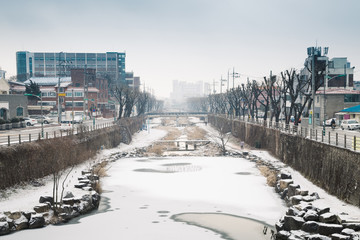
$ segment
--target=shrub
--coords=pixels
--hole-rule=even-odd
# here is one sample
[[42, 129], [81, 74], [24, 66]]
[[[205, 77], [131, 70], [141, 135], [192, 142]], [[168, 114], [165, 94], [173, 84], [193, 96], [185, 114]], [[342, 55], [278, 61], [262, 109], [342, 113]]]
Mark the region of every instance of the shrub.
[[0, 124], [5, 124], [6, 122], [6, 120], [2, 119], [0, 119]]
[[19, 118], [14, 117], [14, 118], [11, 119], [11, 123], [16, 123], [20, 121]]

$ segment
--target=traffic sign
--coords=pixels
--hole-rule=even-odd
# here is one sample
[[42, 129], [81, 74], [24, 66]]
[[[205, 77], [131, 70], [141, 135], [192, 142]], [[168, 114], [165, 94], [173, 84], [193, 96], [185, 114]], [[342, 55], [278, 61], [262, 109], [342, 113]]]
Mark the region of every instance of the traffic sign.
[[64, 96], [65, 98], [66, 94], [67, 93], [59, 93], [58, 96]]

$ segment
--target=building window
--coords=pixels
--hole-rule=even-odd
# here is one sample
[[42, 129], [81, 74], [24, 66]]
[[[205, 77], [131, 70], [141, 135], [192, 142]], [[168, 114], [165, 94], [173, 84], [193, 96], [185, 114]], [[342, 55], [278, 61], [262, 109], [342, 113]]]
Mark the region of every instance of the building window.
[[83, 97], [83, 92], [74, 92], [74, 96], [77, 97]]
[[360, 102], [360, 95], [354, 94], [345, 94], [344, 97], [344, 102]]
[[16, 116], [19, 117], [23, 116], [23, 107], [18, 107], [16, 110]]

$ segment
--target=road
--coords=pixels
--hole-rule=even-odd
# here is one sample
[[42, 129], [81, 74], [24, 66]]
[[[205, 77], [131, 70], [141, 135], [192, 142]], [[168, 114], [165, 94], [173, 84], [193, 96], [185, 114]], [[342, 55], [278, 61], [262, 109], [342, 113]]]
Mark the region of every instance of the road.
[[[10, 141], [10, 145], [14, 144], [18, 144], [20, 142], [36, 141], [41, 135], [41, 124], [39, 123], [32, 126], [24, 128], [19, 128], [8, 130], [4, 130], [0, 132], [0, 145], [8, 145]], [[52, 138], [55, 136], [67, 135], [67, 131], [71, 130], [73, 126], [70, 124], [63, 124], [59, 125], [58, 123], [53, 123], [49, 124], [44, 124], [43, 126], [44, 130], [44, 134], [43, 138]], [[96, 119], [96, 124], [97, 128], [101, 128], [110, 124], [113, 124], [113, 118], [109, 119]], [[93, 126], [93, 120], [86, 120], [83, 125], [87, 126], [91, 129]], [[74, 124], [74, 129], [76, 135], [77, 132], [77, 128], [81, 125], [77, 124]]]

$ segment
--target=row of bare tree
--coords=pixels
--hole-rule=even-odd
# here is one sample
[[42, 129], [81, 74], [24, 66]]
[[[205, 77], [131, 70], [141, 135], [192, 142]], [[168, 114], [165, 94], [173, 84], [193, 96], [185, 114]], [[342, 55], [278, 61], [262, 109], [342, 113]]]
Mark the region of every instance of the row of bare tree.
[[147, 92], [142, 92], [136, 88], [130, 87], [124, 84], [119, 84], [121, 85], [116, 85], [111, 87], [111, 94], [116, 100], [119, 105], [118, 119], [121, 119], [123, 117], [130, 117], [133, 113], [137, 116], [143, 115], [144, 113], [152, 111], [159, 111], [163, 108], [164, 102], [161, 100], [157, 100], [154, 96]]
[[315, 85], [312, 84], [312, 72], [311, 65], [305, 65], [306, 68], [310, 75], [301, 75], [294, 69], [288, 70], [281, 72], [280, 76], [274, 76], [266, 77], [261, 81], [251, 80], [247, 80], [246, 84], [242, 84], [223, 93], [219, 94], [212, 94], [206, 97], [192, 98], [188, 99], [188, 107], [195, 111], [202, 111], [217, 114], [225, 114], [237, 117], [250, 118], [255, 119], [260, 118], [274, 120], [277, 122], [283, 117], [288, 124], [292, 115], [297, 125], [302, 115], [307, 116], [313, 100], [312, 91], [316, 91], [323, 85], [324, 79], [324, 68], [318, 68], [315, 65]]

